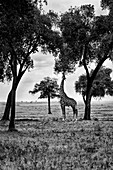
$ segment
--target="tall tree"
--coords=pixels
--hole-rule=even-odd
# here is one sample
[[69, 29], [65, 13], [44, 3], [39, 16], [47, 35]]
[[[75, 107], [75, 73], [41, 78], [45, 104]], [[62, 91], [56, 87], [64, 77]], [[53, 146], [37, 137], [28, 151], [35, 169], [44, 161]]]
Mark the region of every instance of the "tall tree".
[[[90, 120], [90, 112], [91, 106], [90, 108], [91, 96], [91, 90], [93, 83], [94, 80], [98, 72], [103, 64], [108, 58], [112, 60], [113, 40], [112, 27], [113, 29], [111, 22], [112, 24], [113, 16], [112, 19], [109, 15], [105, 16], [95, 16], [94, 10], [94, 6], [90, 5], [83, 5], [79, 8], [76, 7], [74, 8], [71, 7], [68, 11], [61, 15], [60, 26], [64, 42], [66, 43], [67, 47], [71, 53], [71, 55], [68, 55], [68, 60], [72, 60], [76, 62], [78, 61], [79, 66], [83, 66], [86, 72], [87, 83], [86, 90], [86, 95], [85, 110], [84, 119], [86, 120]], [[89, 67], [92, 62], [96, 63], [95, 64], [95, 68], [92, 73], [91, 75]], [[65, 57], [65, 55], [63, 56], [61, 57]]]
[[45, 77], [44, 80], [43, 80], [38, 84], [37, 82], [35, 85], [33, 91], [28, 91], [33, 94], [40, 92], [40, 97], [38, 98], [47, 98], [48, 100], [48, 114], [51, 114], [51, 110], [50, 99], [53, 98], [58, 97], [59, 87], [57, 83], [57, 79], [53, 78], [52, 80], [50, 77]]
[[41, 48], [43, 52], [47, 52], [47, 51], [55, 53], [56, 51], [56, 45], [55, 41], [59, 42], [58, 41], [59, 36], [58, 33], [52, 30], [52, 26], [50, 18], [48, 14], [41, 13], [41, 12], [37, 6], [37, 2], [39, 3], [38, 1], [26, 0], [21, 0], [17, 1], [15, 0], [11, 0], [7, 1], [1, 0], [0, 3], [0, 46], [1, 44], [0, 50], [0, 54], [4, 59], [6, 56], [7, 64], [7, 69], [12, 75], [12, 87], [10, 92], [9, 93], [6, 105], [5, 113], [7, 113], [8, 114], [4, 114], [3, 119], [8, 117], [10, 109], [11, 111], [11, 116], [9, 126], [9, 130], [14, 130], [15, 128], [15, 122], [14, 124], [15, 116], [15, 107], [16, 91], [19, 83], [21, 79], [25, 72], [31, 68], [33, 68], [33, 61], [31, 57], [31, 53], [32, 54], [39, 51], [39, 48]]
[[[101, 97], [99, 98], [106, 96], [104, 95], [108, 95], [113, 96], [113, 81], [110, 76], [110, 75], [112, 71], [112, 70], [108, 68], [102, 67], [97, 74], [94, 81], [93, 82], [91, 90], [91, 98], [94, 97]], [[78, 80], [78, 81], [75, 82], [75, 88], [76, 92], [82, 95], [84, 103], [86, 102], [86, 97], [87, 81], [87, 76], [83, 74], [83, 75], [80, 76]], [[90, 74], [94, 73], [93, 72], [93, 70], [91, 70]]]

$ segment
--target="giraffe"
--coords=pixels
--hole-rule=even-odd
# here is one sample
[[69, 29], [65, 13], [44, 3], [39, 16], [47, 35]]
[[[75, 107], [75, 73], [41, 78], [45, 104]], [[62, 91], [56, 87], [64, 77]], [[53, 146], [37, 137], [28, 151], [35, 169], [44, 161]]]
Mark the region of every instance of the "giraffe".
[[68, 107], [71, 106], [72, 107], [73, 113], [73, 120], [75, 120], [75, 113], [76, 115], [76, 121], [77, 119], [78, 113], [77, 106], [77, 102], [72, 98], [68, 97], [64, 91], [64, 82], [66, 78], [65, 79], [65, 75], [63, 72], [62, 79], [60, 86], [60, 103], [62, 111], [63, 119], [64, 121], [66, 119], [65, 108], [67, 105]]

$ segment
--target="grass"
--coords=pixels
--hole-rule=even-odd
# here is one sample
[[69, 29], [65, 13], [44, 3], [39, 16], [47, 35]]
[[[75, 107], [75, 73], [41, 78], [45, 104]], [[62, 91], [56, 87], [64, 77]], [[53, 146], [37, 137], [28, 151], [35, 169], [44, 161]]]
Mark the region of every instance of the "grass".
[[[43, 112], [41, 110], [40, 116], [35, 120], [16, 120], [15, 122], [16, 128], [19, 130], [16, 132], [7, 132], [9, 122], [4, 122], [0, 121], [0, 170], [106, 170], [113, 170], [113, 124], [112, 120], [107, 121], [103, 120], [95, 121], [94, 120], [88, 121], [84, 121], [80, 119], [76, 122], [71, 122], [71, 116], [68, 115], [66, 122], [62, 122], [61, 118], [57, 109], [55, 109], [55, 114], [54, 112], [52, 116], [45, 114], [47, 116], [42, 116]], [[17, 118], [22, 118], [22, 115], [17, 115]], [[34, 107], [36, 111], [36, 106], [34, 106]], [[25, 111], [25, 116], [27, 113]]]

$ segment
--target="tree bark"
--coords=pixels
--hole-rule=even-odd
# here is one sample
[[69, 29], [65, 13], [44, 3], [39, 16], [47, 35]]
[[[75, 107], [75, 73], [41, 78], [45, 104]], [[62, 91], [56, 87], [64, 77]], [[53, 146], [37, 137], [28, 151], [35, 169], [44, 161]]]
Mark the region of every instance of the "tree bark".
[[85, 105], [85, 109], [84, 120], [91, 120], [91, 96], [89, 94], [86, 99]]
[[17, 56], [14, 49], [13, 48], [11, 43], [12, 52], [11, 55], [11, 62], [12, 60], [11, 67], [13, 76], [13, 80], [11, 94], [11, 109], [10, 107], [11, 111], [11, 114], [9, 126], [9, 131], [14, 131], [15, 129], [15, 121], [14, 123], [15, 117], [15, 104], [16, 100], [15, 102], [16, 96], [16, 91], [18, 84], [17, 68]]
[[14, 123], [15, 119], [15, 106], [16, 100], [15, 102], [16, 96], [16, 92], [15, 87], [13, 90], [12, 88], [11, 102], [11, 116], [9, 125], [9, 129], [10, 131], [14, 131], [15, 129], [15, 121]]
[[84, 120], [91, 120], [91, 89], [93, 81], [91, 81], [89, 80], [87, 84], [86, 98], [85, 103], [85, 109]]
[[50, 99], [50, 94], [48, 94], [48, 114], [53, 114], [51, 112]]

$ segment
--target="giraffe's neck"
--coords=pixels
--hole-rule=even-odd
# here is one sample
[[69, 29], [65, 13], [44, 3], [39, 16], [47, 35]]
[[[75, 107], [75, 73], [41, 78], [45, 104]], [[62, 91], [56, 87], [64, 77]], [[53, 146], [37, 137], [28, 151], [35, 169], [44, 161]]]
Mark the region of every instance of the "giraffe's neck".
[[63, 97], [61, 96], [65, 95], [64, 88], [64, 81], [65, 79], [63, 77], [60, 85], [60, 96]]

